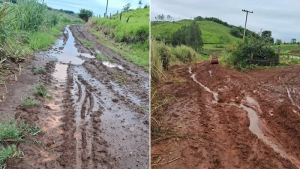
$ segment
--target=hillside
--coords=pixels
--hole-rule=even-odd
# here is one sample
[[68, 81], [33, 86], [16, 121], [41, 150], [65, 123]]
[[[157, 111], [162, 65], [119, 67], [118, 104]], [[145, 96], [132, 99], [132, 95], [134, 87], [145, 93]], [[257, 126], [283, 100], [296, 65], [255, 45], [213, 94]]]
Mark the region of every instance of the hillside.
[[[199, 25], [202, 32], [202, 38], [204, 43], [207, 44], [217, 44], [234, 43], [238, 42], [240, 39], [235, 37], [230, 34], [230, 28], [218, 23], [211, 21], [196, 21]], [[156, 21], [152, 22], [151, 31], [151, 36], [155, 38], [160, 40], [164, 39], [166, 42], [170, 42], [172, 34], [180, 28], [181, 26], [190, 24], [193, 20], [180, 20], [182, 21], [174, 22], [158, 22]], [[224, 37], [220, 39], [221, 36]]]

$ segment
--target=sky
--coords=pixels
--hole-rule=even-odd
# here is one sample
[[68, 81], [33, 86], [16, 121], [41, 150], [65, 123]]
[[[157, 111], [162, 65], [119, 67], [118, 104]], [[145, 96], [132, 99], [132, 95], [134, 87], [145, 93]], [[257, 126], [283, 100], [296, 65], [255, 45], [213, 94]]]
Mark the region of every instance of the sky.
[[155, 16], [162, 14], [167, 15], [171, 15], [175, 20], [184, 19], [191, 19], [197, 16], [208, 17], [216, 17], [232, 25], [245, 27], [246, 12], [243, 12], [242, 9], [248, 10], [254, 12], [248, 14], [247, 29], [258, 33], [258, 32], [266, 30], [272, 30], [272, 36], [275, 40], [280, 39], [284, 42], [290, 42], [292, 38], [296, 38], [297, 41], [300, 41], [300, 0], [171, 0], [151, 0], [151, 4], [150, 8], [151, 12], [150, 16], [151, 20], [155, 20]]
[[[103, 17], [106, 9], [106, 6], [107, 0], [45, 0], [44, 2], [49, 6], [56, 9], [61, 9], [74, 11], [75, 13], [79, 13], [80, 9], [85, 9], [93, 11], [94, 15], [101, 15], [101, 17]], [[134, 9], [138, 8], [138, 6], [139, 0], [108, 0], [108, 14], [110, 13], [114, 14], [118, 11], [120, 12], [126, 4], [130, 3], [131, 5], [130, 9]], [[142, 0], [142, 7], [147, 4], [148, 6], [150, 0]]]

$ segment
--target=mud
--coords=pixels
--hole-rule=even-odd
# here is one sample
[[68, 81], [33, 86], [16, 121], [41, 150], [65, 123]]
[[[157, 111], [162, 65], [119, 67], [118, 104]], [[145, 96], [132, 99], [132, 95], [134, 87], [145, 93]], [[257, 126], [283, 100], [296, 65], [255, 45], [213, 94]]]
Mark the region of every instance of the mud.
[[[155, 100], [163, 100], [167, 98], [169, 101], [160, 108], [152, 112], [154, 118], [162, 124], [174, 130], [176, 134], [173, 137], [164, 139], [158, 138], [152, 139], [152, 148], [151, 152], [152, 168], [202, 168], [287, 168], [300, 168], [300, 148], [299, 144], [300, 140], [299, 136], [300, 132], [299, 85], [300, 80], [299, 76], [300, 66], [296, 66], [264, 70], [251, 70], [245, 73], [238, 72], [224, 68], [219, 65], [212, 65], [208, 62], [203, 63], [190, 66], [173, 66], [168, 73], [169, 79], [174, 79], [183, 78], [179, 82], [175, 80], [155, 87], [156, 93]], [[160, 139], [163, 141], [155, 141]]]
[[[149, 101], [148, 93], [149, 87], [149, 80], [146, 72], [121, 57], [110, 50], [98, 44], [96, 38], [92, 37], [82, 26], [77, 25], [73, 25], [65, 28], [63, 35], [49, 51], [41, 52], [35, 56], [36, 60], [41, 62], [45, 56], [52, 59], [46, 61], [46, 74], [40, 75], [39, 79], [49, 86], [52, 99], [40, 99], [42, 106], [38, 107], [24, 108], [20, 105], [15, 116], [23, 119], [27, 124], [37, 125], [46, 133], [37, 135], [34, 139], [39, 140], [41, 144], [35, 144], [33, 139], [31, 144], [20, 143], [20, 146], [24, 152], [25, 156], [21, 159], [10, 159], [7, 164], [7, 168], [87, 168], [148, 168], [149, 164], [149, 109], [148, 105]], [[104, 55], [112, 58], [111, 66], [107, 66], [94, 56], [100, 52]], [[82, 43], [84, 39], [88, 39], [96, 48], [90, 49]]]

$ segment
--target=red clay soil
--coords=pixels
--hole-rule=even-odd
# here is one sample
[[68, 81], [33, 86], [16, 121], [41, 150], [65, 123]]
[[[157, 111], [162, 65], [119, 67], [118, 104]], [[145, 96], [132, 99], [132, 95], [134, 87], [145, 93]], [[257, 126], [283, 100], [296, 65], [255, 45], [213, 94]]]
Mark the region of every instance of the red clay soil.
[[152, 106], [152, 124], [172, 128], [174, 137], [161, 138], [152, 133], [151, 164], [153, 168], [175, 169], [190, 168], [208, 169], [223, 168], [242, 168], [257, 169], [261, 168], [278, 169], [300, 168], [300, 98], [299, 94], [300, 88], [300, 66], [296, 66], [263, 70], [253, 70], [242, 73], [205, 62], [189, 66], [173, 66], [168, 73], [172, 80], [155, 87], [155, 100], [169, 100], [160, 108], [155, 108], [154, 102]]

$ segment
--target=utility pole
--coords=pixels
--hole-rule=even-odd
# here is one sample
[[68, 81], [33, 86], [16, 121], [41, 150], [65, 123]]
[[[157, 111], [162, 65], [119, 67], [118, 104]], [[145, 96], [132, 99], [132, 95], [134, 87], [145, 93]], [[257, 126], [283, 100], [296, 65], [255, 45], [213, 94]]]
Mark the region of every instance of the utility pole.
[[108, 0], [107, 1], [106, 10], [104, 18], [107, 16], [107, 10], [108, 4]]
[[251, 11], [245, 10], [244, 9], [241, 11], [246, 12], [246, 18], [244, 30], [243, 41], [244, 42], [246, 30], [246, 25], [247, 21], [248, 13], [253, 13], [253, 11], [249, 12]]

